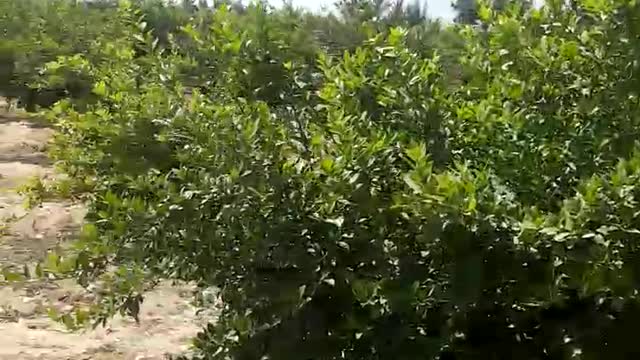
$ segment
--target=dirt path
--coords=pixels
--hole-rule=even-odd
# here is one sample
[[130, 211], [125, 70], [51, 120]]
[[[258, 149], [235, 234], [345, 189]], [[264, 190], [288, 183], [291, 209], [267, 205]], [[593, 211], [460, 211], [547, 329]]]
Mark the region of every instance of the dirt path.
[[[190, 288], [162, 285], [146, 296], [142, 307], [140, 325], [129, 319], [117, 318], [108, 327], [82, 333], [71, 333], [47, 318], [46, 313], [47, 306], [54, 306], [59, 309], [70, 307], [74, 302], [90, 300], [72, 280], [52, 282], [34, 282], [20, 285], [14, 288], [0, 286], [0, 360], [29, 360], [34, 359], [53, 360], [72, 359], [123, 360], [164, 359], [165, 355], [186, 351], [191, 338], [197, 331], [201, 322], [190, 303]], [[24, 209], [23, 200], [14, 189], [32, 176], [48, 177], [53, 175], [53, 170], [44, 152], [48, 140], [52, 134], [51, 130], [34, 124], [17, 115], [4, 114], [0, 108], [0, 265], [12, 264], [20, 266], [41, 258], [47, 250], [62, 244], [74, 235], [81, 224], [85, 211], [81, 205], [68, 202], [48, 202], [30, 211]]]

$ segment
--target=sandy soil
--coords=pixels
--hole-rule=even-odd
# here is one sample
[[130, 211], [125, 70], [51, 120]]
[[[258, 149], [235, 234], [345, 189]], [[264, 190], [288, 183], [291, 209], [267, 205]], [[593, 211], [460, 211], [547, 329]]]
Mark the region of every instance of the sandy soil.
[[[0, 360], [29, 360], [36, 359], [51, 360], [74, 359], [121, 360], [165, 359], [166, 355], [188, 351], [190, 341], [204, 321], [198, 317], [190, 303], [190, 287], [163, 284], [146, 296], [142, 307], [139, 325], [129, 319], [117, 318], [107, 327], [81, 333], [71, 333], [45, 316], [49, 305], [59, 309], [68, 308], [77, 302], [91, 301], [91, 297], [71, 280], [58, 281], [34, 281], [10, 287], [0, 287]], [[0, 264], [21, 266], [32, 263], [43, 256], [47, 250], [64, 244], [74, 236], [82, 222], [85, 212], [83, 205], [70, 202], [47, 202], [36, 208], [28, 211], [23, 207], [23, 198], [16, 194], [15, 188], [33, 176], [49, 177], [53, 175], [53, 170], [44, 150], [53, 131], [28, 121], [25, 116], [3, 113], [0, 105]]]

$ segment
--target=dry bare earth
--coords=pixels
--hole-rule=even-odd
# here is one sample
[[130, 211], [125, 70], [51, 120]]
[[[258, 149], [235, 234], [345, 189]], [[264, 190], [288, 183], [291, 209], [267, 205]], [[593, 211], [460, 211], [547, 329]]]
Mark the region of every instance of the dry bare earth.
[[[71, 333], [45, 316], [48, 305], [60, 309], [68, 308], [75, 303], [91, 301], [91, 297], [71, 280], [46, 282], [42, 281], [23, 283], [14, 287], [0, 286], [0, 360], [25, 360], [38, 359], [51, 360], [74, 359], [121, 360], [164, 359], [166, 355], [186, 351], [191, 338], [201, 326], [201, 322], [190, 303], [190, 287], [162, 285], [146, 296], [141, 311], [141, 320], [138, 325], [131, 319], [117, 318], [106, 328], [100, 328], [82, 333]], [[14, 114], [4, 114], [0, 109], [0, 225], [4, 225], [0, 241], [0, 264], [21, 266], [42, 258], [48, 249], [63, 245], [77, 232], [85, 213], [83, 205], [70, 202], [48, 202], [28, 212], [23, 206], [23, 198], [15, 193], [15, 188], [33, 176], [50, 177], [55, 174], [44, 152], [48, 140], [52, 134], [52, 130], [32, 123], [26, 117]]]

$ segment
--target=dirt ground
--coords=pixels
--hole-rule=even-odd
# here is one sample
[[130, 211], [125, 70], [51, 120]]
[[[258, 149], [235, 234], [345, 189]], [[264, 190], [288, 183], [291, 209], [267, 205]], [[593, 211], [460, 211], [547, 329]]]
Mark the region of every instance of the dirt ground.
[[[14, 287], [0, 286], [0, 360], [27, 360], [35, 359], [52, 360], [73, 359], [124, 360], [165, 359], [167, 355], [188, 351], [190, 341], [204, 321], [198, 317], [190, 303], [190, 287], [162, 285], [145, 297], [139, 325], [130, 319], [116, 318], [105, 328], [77, 333], [72, 333], [50, 320], [46, 315], [47, 307], [52, 306], [59, 309], [69, 308], [75, 302], [90, 301], [90, 296], [70, 280], [58, 281], [37, 281], [20, 284]], [[32, 210], [25, 210], [23, 203], [24, 199], [15, 192], [15, 188], [33, 176], [50, 177], [55, 173], [44, 151], [53, 130], [32, 123], [24, 116], [13, 113], [5, 113], [0, 105], [0, 264], [25, 265], [41, 258], [47, 251], [72, 239], [82, 222], [85, 211], [82, 205], [69, 202], [47, 202]]]

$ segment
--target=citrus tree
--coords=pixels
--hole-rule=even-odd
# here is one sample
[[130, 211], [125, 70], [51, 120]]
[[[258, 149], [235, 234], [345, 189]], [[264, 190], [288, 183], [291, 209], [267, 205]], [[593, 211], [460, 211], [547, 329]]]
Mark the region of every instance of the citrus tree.
[[[61, 101], [49, 114], [59, 130], [53, 155], [73, 178], [91, 185], [90, 210], [77, 253], [68, 263], [84, 285], [99, 283], [101, 295], [95, 307], [78, 312], [72, 321], [105, 320], [118, 310], [136, 316], [147, 285], [161, 278], [196, 282], [202, 288], [217, 287], [224, 304], [220, 315], [195, 338], [195, 359], [512, 359], [628, 358], [638, 354], [632, 335], [638, 320], [638, 263], [640, 154], [637, 147], [638, 112], [637, 39], [640, 10], [633, 0], [581, 1], [568, 5], [555, 0], [533, 9], [478, 7], [481, 27], [457, 26], [451, 29], [464, 44], [443, 61], [438, 52], [416, 47], [416, 29], [362, 25], [370, 39], [339, 55], [330, 55], [305, 39], [284, 14], [258, 4], [239, 12], [223, 6], [183, 26], [184, 43], [158, 47], [151, 30], [140, 22], [140, 7], [122, 1], [118, 10], [120, 37], [100, 39], [88, 54], [63, 57], [45, 67], [49, 75], [70, 70], [92, 79], [92, 101], [79, 108], [74, 101]], [[457, 56], [455, 85], [446, 67]], [[195, 88], [185, 97], [185, 82]]]

